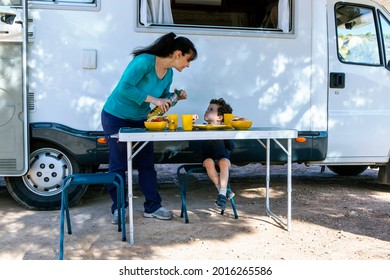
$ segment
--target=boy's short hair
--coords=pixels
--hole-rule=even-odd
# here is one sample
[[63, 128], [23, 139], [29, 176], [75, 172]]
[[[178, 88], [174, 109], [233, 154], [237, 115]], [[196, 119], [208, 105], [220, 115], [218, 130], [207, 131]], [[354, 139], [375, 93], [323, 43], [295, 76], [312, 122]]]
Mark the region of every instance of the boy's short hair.
[[223, 98], [218, 98], [220, 99], [212, 99], [210, 102], [210, 104], [215, 104], [219, 106], [218, 109], [218, 115], [222, 115], [226, 113], [232, 113], [233, 111], [233, 110], [229, 104], [227, 103], [226, 102]]

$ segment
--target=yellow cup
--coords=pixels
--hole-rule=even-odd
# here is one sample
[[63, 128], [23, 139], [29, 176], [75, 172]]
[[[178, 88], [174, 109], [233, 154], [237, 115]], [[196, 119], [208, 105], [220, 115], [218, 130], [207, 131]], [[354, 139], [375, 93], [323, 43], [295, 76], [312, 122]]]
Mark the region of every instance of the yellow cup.
[[193, 128], [193, 119], [192, 115], [182, 115], [182, 126], [184, 131], [191, 131]]
[[176, 114], [168, 114], [168, 118], [169, 120], [168, 125], [168, 129], [171, 130], [176, 130], [178, 127], [178, 115]]
[[234, 116], [233, 114], [229, 113], [225, 113], [224, 116], [224, 123], [228, 128], [232, 128], [231, 123], [232, 119]]

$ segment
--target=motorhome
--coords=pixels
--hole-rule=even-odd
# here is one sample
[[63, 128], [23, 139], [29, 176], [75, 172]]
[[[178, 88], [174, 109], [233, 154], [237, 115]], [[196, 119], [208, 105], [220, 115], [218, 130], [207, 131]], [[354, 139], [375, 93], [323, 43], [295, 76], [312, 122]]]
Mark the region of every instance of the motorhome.
[[[232, 106], [234, 115], [249, 118], [256, 127], [281, 127], [298, 129], [299, 137], [293, 144], [293, 161], [300, 164], [326, 166], [340, 175], [357, 175], [369, 167], [379, 167], [378, 178], [381, 183], [390, 184], [389, 152], [390, 148], [390, 94], [390, 27], [389, 0], [366, 1], [358, 0], [127, 0], [0, 0], [0, 176], [4, 176], [7, 188], [14, 199], [29, 209], [41, 210], [56, 209], [60, 206], [61, 180], [71, 173], [93, 172], [108, 162], [108, 150], [103, 138], [100, 115], [103, 104], [132, 58], [131, 53], [135, 48], [148, 45], [158, 37], [169, 32], [192, 39], [198, 51], [198, 58], [183, 72], [174, 74], [172, 88], [185, 89], [189, 98], [172, 108], [170, 112], [180, 114], [197, 114], [202, 117], [211, 98], [224, 98]], [[199, 162], [199, 144], [195, 141], [180, 141], [167, 143], [155, 143], [156, 163]], [[258, 141], [238, 141], [231, 160], [238, 165], [265, 161], [265, 153], [258, 148]], [[283, 164], [286, 158], [276, 144], [272, 149], [272, 163]], [[85, 192], [86, 186], [70, 190], [69, 199], [75, 204]]]

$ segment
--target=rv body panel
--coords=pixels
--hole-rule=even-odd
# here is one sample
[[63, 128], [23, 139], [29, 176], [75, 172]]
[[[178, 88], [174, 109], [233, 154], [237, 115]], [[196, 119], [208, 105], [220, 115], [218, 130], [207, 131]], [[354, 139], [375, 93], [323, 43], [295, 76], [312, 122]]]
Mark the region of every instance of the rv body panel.
[[[119, 0], [110, 1], [110, 8], [103, 4], [99, 12], [56, 10], [34, 10], [30, 12], [35, 24], [35, 37], [30, 49], [30, 91], [34, 93], [36, 110], [30, 113], [31, 122], [54, 122], [82, 130], [101, 130], [100, 113], [106, 99], [116, 84], [131, 58], [131, 53], [134, 48], [147, 45], [153, 40], [165, 33], [173, 31], [180, 35], [187, 36], [193, 41], [199, 52], [199, 58], [181, 73], [175, 73], [172, 87], [184, 88], [190, 97], [170, 110], [175, 113], [196, 113], [202, 117], [210, 98], [222, 97], [232, 103], [235, 114], [250, 117], [254, 122], [254, 126], [272, 126], [295, 127], [301, 130], [326, 130], [326, 118], [322, 118], [320, 123], [311, 121], [310, 86], [312, 78], [312, 67], [311, 16], [302, 16], [300, 20], [298, 33], [303, 34], [298, 38], [290, 34], [274, 34], [270, 35], [254, 34], [243, 36], [234, 32], [234, 36], [216, 36], [217, 31], [209, 30], [199, 34], [193, 31], [184, 29], [155, 28], [150, 30], [146, 28], [140, 29], [137, 25], [137, 0], [126, 4]], [[83, 68], [83, 54], [85, 49], [96, 50], [96, 69]], [[310, 5], [304, 8], [300, 13], [307, 15], [311, 14]], [[62, 112], [70, 112], [65, 120]], [[57, 21], [62, 23], [58, 25], [50, 24]], [[59, 38], [54, 43], [52, 38]], [[320, 89], [325, 93], [327, 89]]]
[[[183, 114], [187, 113], [198, 114], [202, 118], [210, 98], [222, 97], [230, 102], [236, 115], [244, 116], [253, 120], [254, 126], [274, 126], [293, 127], [303, 131], [327, 131], [327, 125], [327, 73], [327, 57], [319, 52], [324, 52], [326, 37], [326, 17], [322, 16], [322, 20], [315, 28], [321, 28], [321, 32], [315, 32], [316, 36], [312, 36], [312, 5], [303, 5], [297, 2], [294, 8], [295, 33], [259, 33], [243, 32], [228, 36], [215, 29], [206, 29], [200, 32], [192, 28], [174, 29], [162, 26], [147, 28], [138, 24], [138, 2], [124, 3], [115, 1], [108, 7], [103, 4], [98, 12], [55, 10], [34, 10], [30, 12], [34, 22], [34, 39], [30, 48], [30, 89], [35, 101], [35, 110], [30, 113], [30, 123], [58, 123], [78, 130], [93, 131], [101, 131], [100, 116], [102, 106], [125, 68], [131, 59], [130, 53], [135, 47], [147, 45], [162, 34], [173, 31], [180, 35], [189, 37], [195, 44], [200, 54], [198, 59], [192, 63], [190, 68], [175, 74], [172, 88], [184, 88], [188, 93], [190, 98], [171, 109], [172, 113]], [[183, 145], [158, 144], [156, 162], [188, 160], [194, 155], [196, 151], [181, 153]], [[96, 68], [83, 65], [91, 52], [95, 51], [96, 56], [91, 56]], [[302, 153], [301, 161], [312, 159], [312, 153]], [[265, 158], [260, 156], [247, 158], [246, 162]], [[62, 21], [60, 26], [50, 25], [55, 19]], [[312, 149], [312, 138], [308, 137], [307, 149]], [[324, 158], [326, 151], [320, 151], [321, 157], [314, 157], [319, 160]], [[176, 157], [164, 156], [167, 150]], [[53, 43], [52, 37], [59, 38], [58, 42]], [[62, 112], [70, 112], [65, 119]], [[318, 53], [313, 60], [313, 52]]]

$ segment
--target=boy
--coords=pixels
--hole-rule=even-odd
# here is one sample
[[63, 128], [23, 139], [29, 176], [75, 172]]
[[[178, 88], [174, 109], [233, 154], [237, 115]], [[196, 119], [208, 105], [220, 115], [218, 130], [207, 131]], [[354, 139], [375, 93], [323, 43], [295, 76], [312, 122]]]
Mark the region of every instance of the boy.
[[[219, 193], [215, 202], [216, 206], [222, 210], [226, 209], [227, 196], [230, 200], [234, 196], [233, 192], [227, 190], [227, 188], [229, 177], [229, 169], [231, 165], [230, 158], [230, 154], [234, 148], [234, 143], [230, 140], [206, 140], [202, 142], [203, 165], [206, 169], [208, 176], [215, 185]], [[224, 99], [220, 98], [221, 99], [212, 99], [204, 115], [204, 120], [209, 124], [216, 125], [220, 125], [224, 122], [224, 113], [232, 113], [232, 109], [230, 105], [226, 103]], [[219, 176], [216, 167], [218, 165], [220, 172]]]

